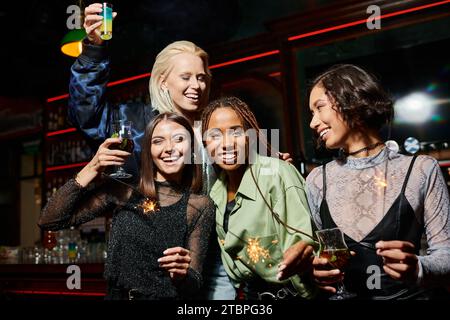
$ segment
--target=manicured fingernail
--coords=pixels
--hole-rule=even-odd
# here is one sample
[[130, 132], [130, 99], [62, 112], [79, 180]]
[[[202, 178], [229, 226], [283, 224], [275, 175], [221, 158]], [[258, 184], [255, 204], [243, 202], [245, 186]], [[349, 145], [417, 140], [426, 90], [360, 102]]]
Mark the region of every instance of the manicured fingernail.
[[277, 275], [277, 279], [280, 280], [282, 277], [282, 272], [279, 272]]
[[168, 250], [164, 250], [166, 251], [163, 251], [163, 254], [167, 254]]
[[278, 271], [280, 272], [284, 270], [285, 268], [286, 270], [286, 264], [282, 264], [278, 267]]

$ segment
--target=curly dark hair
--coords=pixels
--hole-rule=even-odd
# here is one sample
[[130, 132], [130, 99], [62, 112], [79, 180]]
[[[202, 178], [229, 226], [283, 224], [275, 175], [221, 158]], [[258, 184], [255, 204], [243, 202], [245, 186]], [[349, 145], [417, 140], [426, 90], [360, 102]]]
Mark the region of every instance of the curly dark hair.
[[394, 114], [393, 107], [393, 102], [389, 96], [381, 86], [377, 78], [361, 68], [357, 66], [349, 64], [342, 64], [333, 66], [315, 78], [311, 86], [310, 92], [316, 85], [322, 86], [330, 100], [337, 108], [350, 128], [368, 128], [378, 130], [385, 124], [390, 122]]

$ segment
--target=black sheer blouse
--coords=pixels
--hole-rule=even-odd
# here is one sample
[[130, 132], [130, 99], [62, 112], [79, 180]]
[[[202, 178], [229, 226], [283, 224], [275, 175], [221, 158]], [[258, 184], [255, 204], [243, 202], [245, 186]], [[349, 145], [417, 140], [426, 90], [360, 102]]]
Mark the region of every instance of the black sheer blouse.
[[[104, 181], [99, 184], [85, 188], [82, 187], [72, 178], [51, 198], [43, 210], [39, 222], [41, 228], [52, 230], [64, 229], [82, 224], [108, 212], [113, 212], [113, 217], [105, 268], [105, 277], [108, 281], [109, 293], [112, 288], [135, 289], [150, 299], [161, 299], [186, 297], [199, 289], [202, 283], [202, 267], [214, 221], [214, 205], [208, 196], [194, 194], [186, 190], [165, 182], [156, 184], [159, 202], [157, 211], [145, 213], [141, 205], [144, 199], [143, 195], [131, 188], [114, 181]], [[163, 251], [176, 245], [190, 250], [191, 262], [187, 277], [182, 281], [173, 281], [167, 272], [159, 267], [157, 259], [163, 256]]]

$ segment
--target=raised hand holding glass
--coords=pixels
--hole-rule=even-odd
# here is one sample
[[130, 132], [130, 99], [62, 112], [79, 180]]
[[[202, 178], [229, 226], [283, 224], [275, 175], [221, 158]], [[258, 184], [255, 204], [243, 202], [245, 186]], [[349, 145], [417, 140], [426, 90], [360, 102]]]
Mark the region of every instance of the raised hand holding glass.
[[[134, 149], [134, 143], [132, 139], [132, 122], [127, 120], [123, 120], [114, 122], [112, 127], [113, 133], [111, 137], [118, 137], [122, 139], [122, 143], [112, 145], [109, 149], [117, 149], [125, 151], [132, 153]], [[111, 173], [109, 177], [123, 179], [132, 177], [132, 174], [127, 173], [122, 166], [118, 166], [115, 172]]]

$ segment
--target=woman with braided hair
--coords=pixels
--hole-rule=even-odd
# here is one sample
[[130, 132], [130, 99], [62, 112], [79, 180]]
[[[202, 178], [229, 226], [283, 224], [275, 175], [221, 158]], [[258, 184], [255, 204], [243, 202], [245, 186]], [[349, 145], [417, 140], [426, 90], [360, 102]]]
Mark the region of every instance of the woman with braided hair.
[[[204, 141], [208, 154], [219, 171], [219, 177], [209, 193], [216, 206], [216, 229], [221, 250], [222, 261], [228, 274], [236, 288], [242, 288], [247, 299], [282, 298], [298, 298], [307, 299], [313, 296], [314, 291], [310, 281], [310, 275], [307, 271], [312, 264], [311, 224], [304, 186], [304, 180], [293, 165], [275, 158], [258, 154], [255, 147], [266, 140], [260, 135], [260, 130], [254, 115], [244, 102], [235, 97], [227, 97], [211, 102], [204, 111], [202, 118]], [[262, 154], [267, 154], [271, 147], [265, 143], [268, 150], [258, 150]]]

